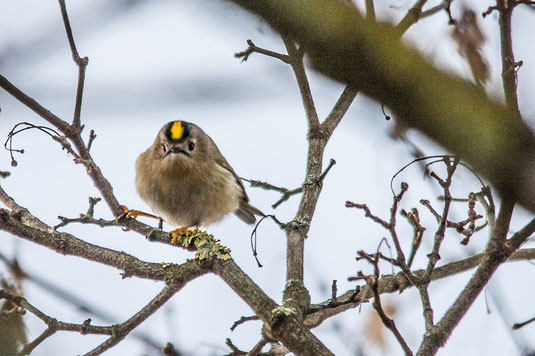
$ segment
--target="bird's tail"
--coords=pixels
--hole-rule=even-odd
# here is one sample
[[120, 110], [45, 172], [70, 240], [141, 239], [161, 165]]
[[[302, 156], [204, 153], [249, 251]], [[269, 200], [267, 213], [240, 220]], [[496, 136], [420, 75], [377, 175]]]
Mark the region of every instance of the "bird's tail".
[[264, 216], [266, 215], [258, 209], [248, 203], [249, 202], [242, 201], [238, 209], [235, 213], [238, 217], [246, 223], [249, 224], [253, 224], [256, 220], [255, 215]]

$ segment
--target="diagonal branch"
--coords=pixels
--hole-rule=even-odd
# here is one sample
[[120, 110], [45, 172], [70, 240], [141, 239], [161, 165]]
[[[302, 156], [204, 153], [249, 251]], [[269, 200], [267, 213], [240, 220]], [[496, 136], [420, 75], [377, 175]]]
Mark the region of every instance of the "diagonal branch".
[[328, 137], [330, 137], [335, 129], [338, 125], [346, 113], [359, 91], [346, 85], [346, 87], [338, 100], [327, 117], [321, 125], [321, 128], [324, 134]]
[[117, 344], [122, 340], [135, 328], [153, 314], [175, 294], [184, 286], [186, 281], [181, 281], [180, 283], [174, 282], [167, 284], [163, 290], [156, 296], [144, 307], [140, 311], [123, 323], [113, 327], [113, 335], [103, 343], [91, 351], [86, 354], [86, 356], [94, 356], [99, 355]]
[[296, 46], [292, 39], [282, 36], [282, 39], [287, 49], [290, 60], [290, 64], [293, 70], [298, 85], [309, 126], [309, 131], [312, 132], [320, 126], [318, 115], [315, 106], [307, 76], [304, 68], [303, 59], [304, 52]]

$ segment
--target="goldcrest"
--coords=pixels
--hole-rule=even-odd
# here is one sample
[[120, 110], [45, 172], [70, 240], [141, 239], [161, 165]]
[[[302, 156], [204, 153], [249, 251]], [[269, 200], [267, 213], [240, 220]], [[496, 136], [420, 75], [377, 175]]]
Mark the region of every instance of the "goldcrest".
[[255, 223], [255, 215], [264, 216], [262, 212], [251, 205], [241, 180], [223, 156], [212, 139], [197, 125], [184, 121], [174, 121], [166, 124], [159, 132], [153, 144], [139, 156], [136, 162], [136, 187], [141, 198], [150, 206], [153, 211], [171, 225], [179, 227], [204, 227], [219, 221], [228, 214], [233, 213], [246, 223], [251, 224]]

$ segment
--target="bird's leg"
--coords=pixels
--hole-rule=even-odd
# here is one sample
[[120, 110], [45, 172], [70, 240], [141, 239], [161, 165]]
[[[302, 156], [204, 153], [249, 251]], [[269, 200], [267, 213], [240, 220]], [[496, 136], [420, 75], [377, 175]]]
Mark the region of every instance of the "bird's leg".
[[[158, 229], [162, 230], [163, 220], [161, 217], [141, 211], [132, 209], [128, 209], [127, 207], [123, 205], [122, 207], [124, 211], [125, 212], [116, 218], [118, 220], [124, 217], [124, 219], [128, 220], [131, 219], [137, 219], [137, 217], [142, 216], [158, 219], [159, 221]], [[123, 231], [129, 231], [131, 230], [127, 227], [123, 227]]]
[[131, 219], [136, 219], [140, 216], [143, 216], [153, 218], [159, 220], [161, 224], [161, 222], [164, 220], [160, 217], [149, 213], [146, 213], [142, 211], [132, 209], [128, 209], [126, 206], [122, 206], [124, 213], [120, 216], [124, 216], [124, 218], [128, 220]]

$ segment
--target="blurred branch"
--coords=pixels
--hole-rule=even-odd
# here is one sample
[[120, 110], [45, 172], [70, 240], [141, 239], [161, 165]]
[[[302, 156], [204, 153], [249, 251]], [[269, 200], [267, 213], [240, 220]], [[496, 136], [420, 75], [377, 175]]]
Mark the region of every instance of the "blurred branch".
[[[19, 265], [17, 260], [11, 260], [0, 252], [0, 258], [11, 270], [15, 269], [22, 274], [24, 279], [43, 289], [43, 290], [64, 302], [72, 306], [78, 310], [91, 316], [96, 317], [106, 323], [115, 323], [119, 318], [110, 314], [103, 309], [99, 307], [94, 303], [88, 301], [82, 297], [78, 296], [74, 291], [68, 290], [41, 276], [34, 272], [29, 272], [24, 268]], [[160, 347], [159, 342], [154, 338], [148, 335], [144, 332], [136, 332], [135, 329], [131, 335], [146, 345], [156, 349]]]
[[6, 292], [2, 289], [0, 289], [0, 299], [6, 299], [27, 310], [43, 321], [48, 327], [43, 334], [31, 343], [26, 346], [19, 354], [25, 355], [29, 354], [37, 345], [53, 334], [58, 330], [78, 332], [82, 334], [98, 334], [113, 335], [113, 327], [99, 326], [95, 326], [91, 325], [91, 319], [87, 319], [83, 324], [68, 323], [59, 321], [47, 315], [31, 304], [23, 297], [12, 295]]
[[513, 10], [518, 2], [512, 0], [512, 4], [507, 0], [497, 0], [497, 7], [499, 11], [500, 40], [501, 44], [502, 73], [502, 82], [506, 105], [513, 114], [515, 119], [521, 120], [521, 114], [518, 106], [517, 91], [517, 71], [522, 63], [515, 61], [513, 50], [513, 46], [511, 32], [511, 19]]
[[235, 58], [241, 58], [243, 62], [247, 61], [249, 57], [252, 53], [257, 53], [261, 54], [281, 60], [285, 63], [290, 64], [290, 56], [276, 52], [259, 47], [255, 46], [251, 39], [247, 39], [248, 48], [244, 51], [235, 53]]
[[532, 318], [520, 323], [515, 323], [512, 327], [513, 330], [516, 330], [521, 328], [535, 321], [535, 317]]
[[420, 19], [422, 13], [422, 9], [425, 4], [428, 0], [418, 0], [413, 7], [409, 10], [405, 16], [396, 27], [401, 33], [405, 32], [406, 30]]
[[[484, 90], [464, 80], [436, 69], [417, 53], [399, 42], [399, 31], [386, 24], [375, 23], [365, 19], [356, 11], [340, 2], [325, 0], [302, 1], [264, 0], [233, 0], [233, 2], [263, 18], [276, 30], [298, 42], [303, 50], [307, 52], [315, 69], [336, 80], [345, 83], [388, 106], [406, 126], [418, 129], [448, 149], [458, 154], [497, 187], [501, 194], [515, 196], [524, 207], [535, 212], [535, 180], [531, 173], [535, 168], [535, 140], [529, 128], [510, 110], [488, 99]], [[317, 18], [325, 19], [318, 23]]]

